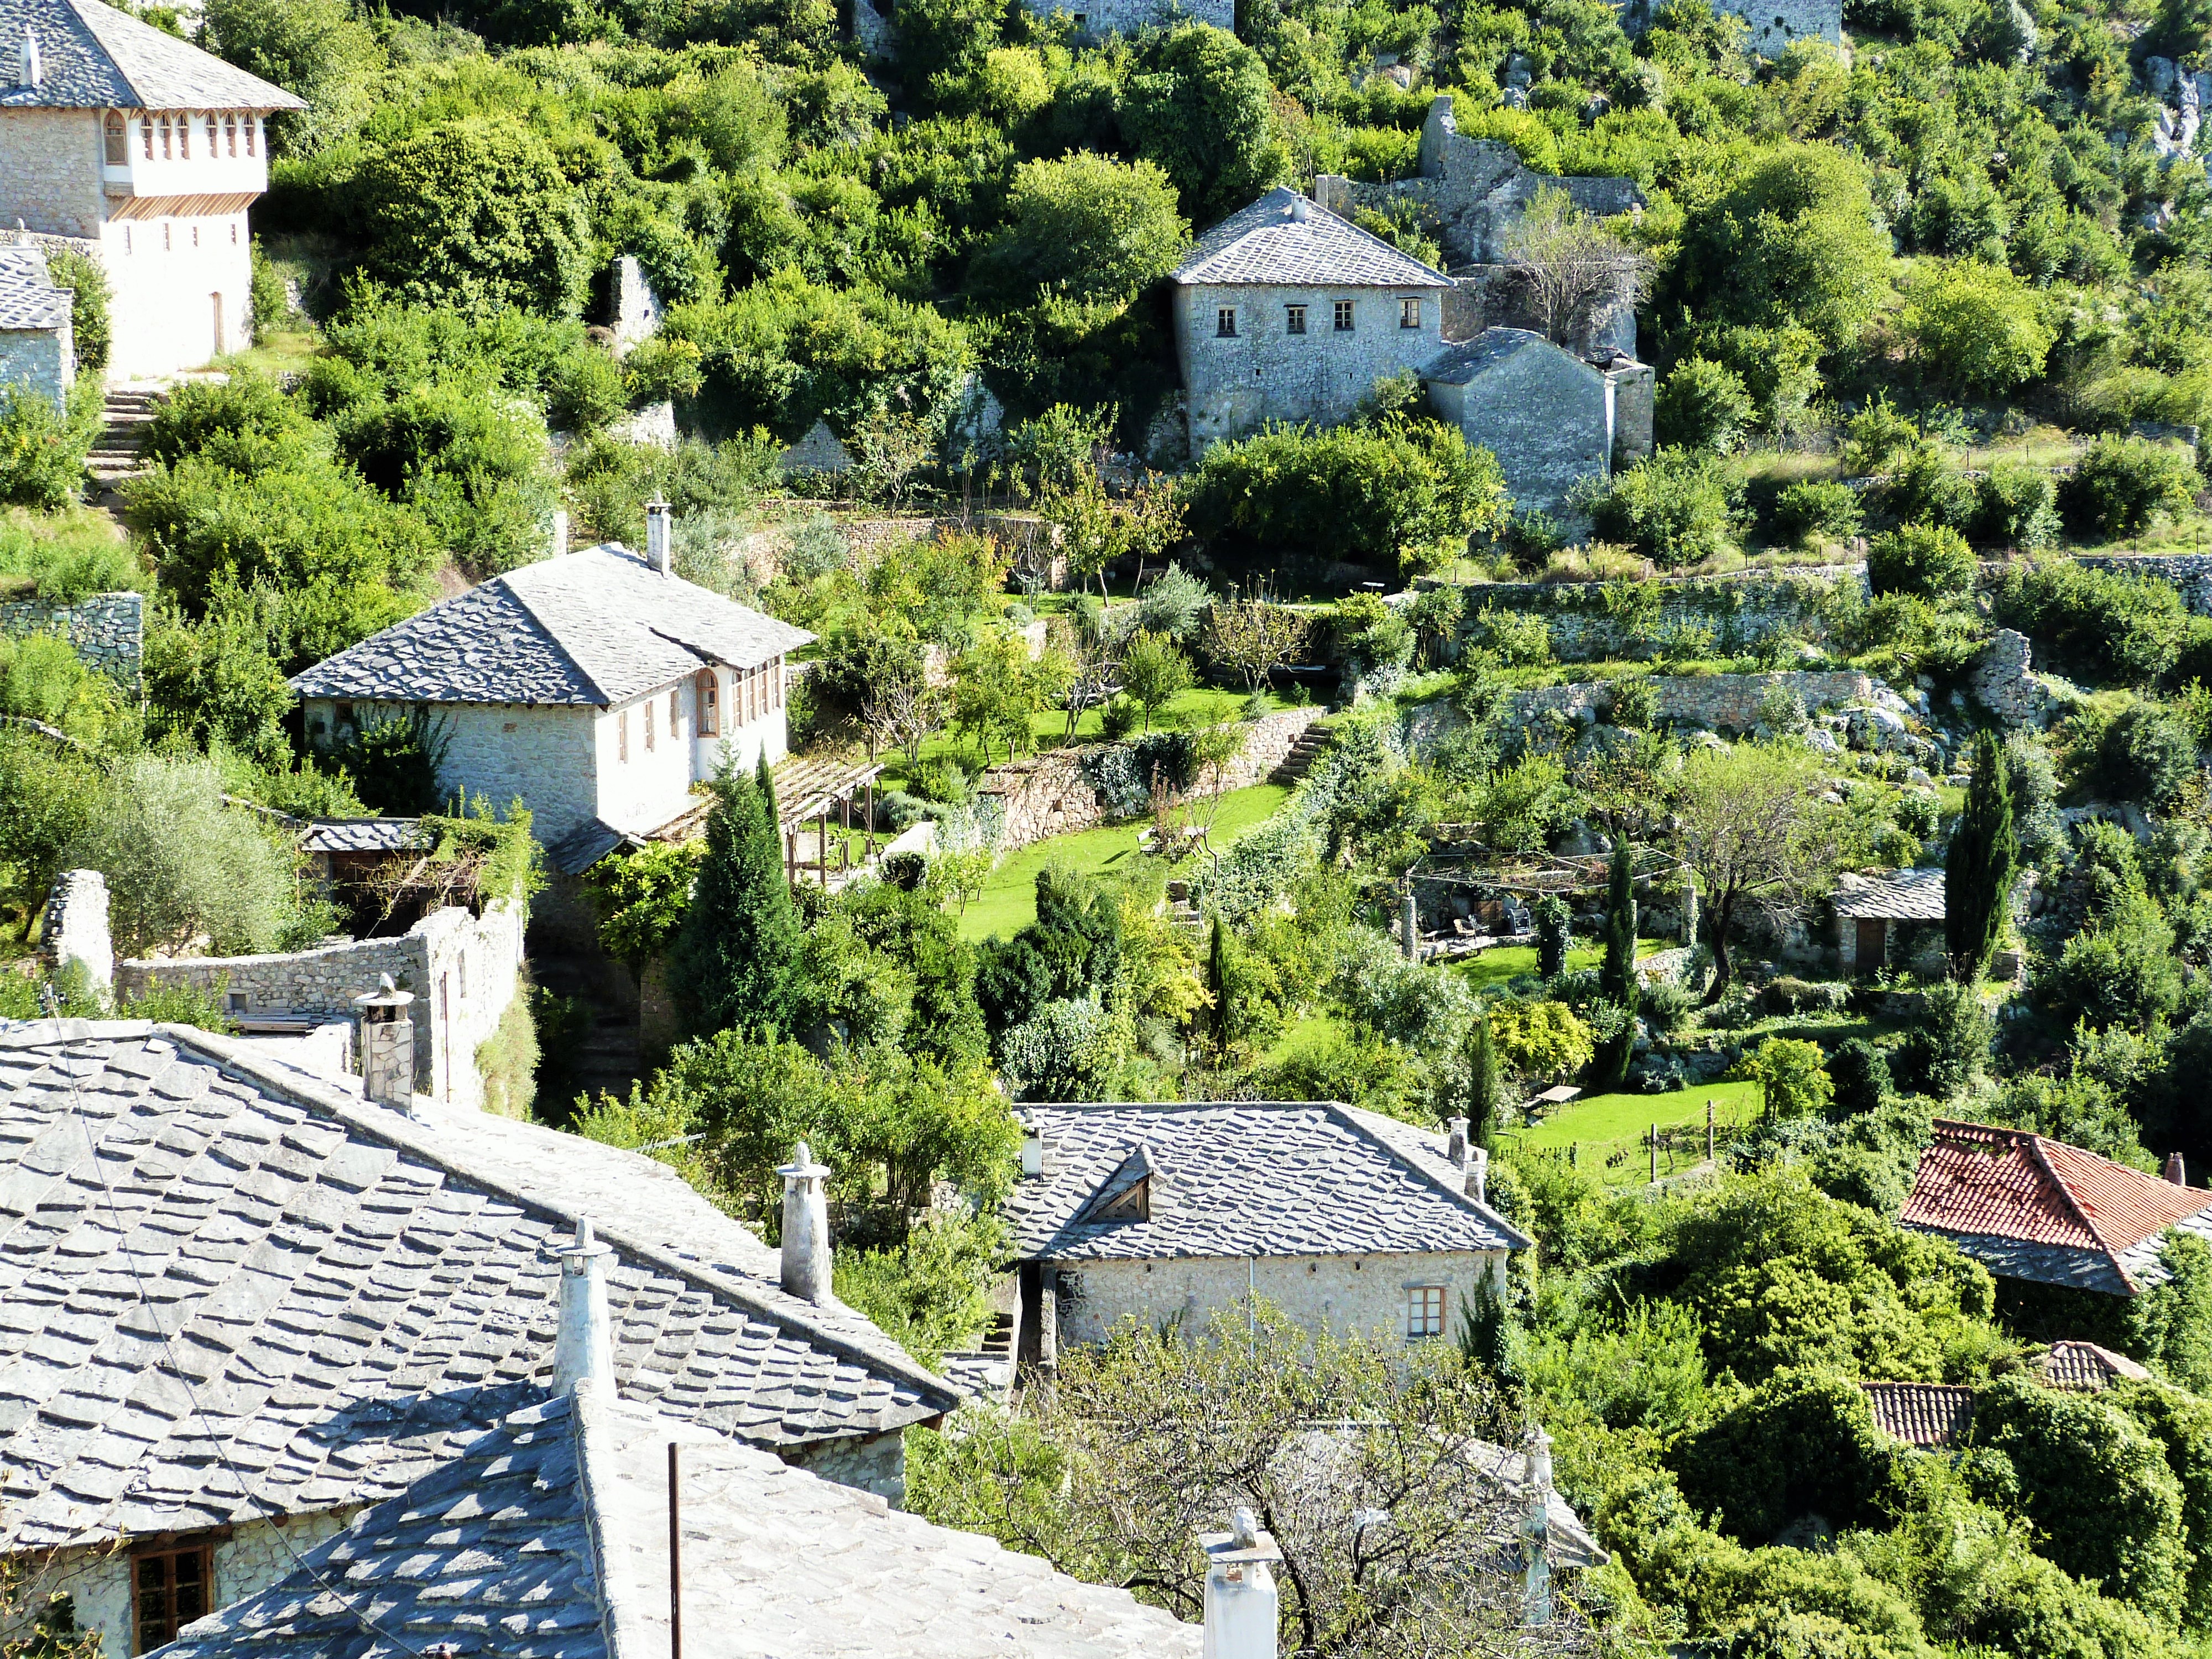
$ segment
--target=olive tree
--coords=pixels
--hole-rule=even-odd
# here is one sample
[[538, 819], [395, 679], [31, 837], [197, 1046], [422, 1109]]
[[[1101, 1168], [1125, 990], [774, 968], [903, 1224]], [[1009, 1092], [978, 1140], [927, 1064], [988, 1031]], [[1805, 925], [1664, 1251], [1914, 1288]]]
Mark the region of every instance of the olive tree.
[[1820, 799], [1826, 787], [1810, 752], [1790, 745], [1743, 743], [1724, 751], [1705, 750], [1689, 760], [1674, 791], [1685, 860], [1699, 884], [1717, 972], [1705, 1000], [1717, 1002], [1733, 980], [1729, 941], [1735, 924], [1757, 911], [1778, 912], [1808, 898], [1826, 886], [1840, 855], [1844, 825], [1841, 811]]

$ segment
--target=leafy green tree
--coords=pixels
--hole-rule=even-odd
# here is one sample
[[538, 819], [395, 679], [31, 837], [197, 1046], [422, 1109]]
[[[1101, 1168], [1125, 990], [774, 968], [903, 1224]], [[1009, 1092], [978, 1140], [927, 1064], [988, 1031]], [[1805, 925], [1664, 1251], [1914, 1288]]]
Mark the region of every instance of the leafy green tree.
[[775, 1034], [790, 1029], [796, 969], [803, 946], [800, 924], [788, 887], [773, 799], [757, 777], [726, 769], [714, 781], [714, 804], [706, 822], [706, 851], [693, 886], [691, 902], [674, 945], [673, 980], [688, 1029], [703, 1034], [731, 1028], [747, 1034]]
[[1751, 909], [1789, 905], [1820, 889], [1833, 873], [1841, 845], [1838, 820], [1818, 799], [1824, 784], [1810, 756], [1790, 746], [1741, 743], [1724, 753], [1705, 752], [1691, 758], [1677, 781], [1675, 796], [1686, 862], [1698, 880], [1717, 972], [1705, 1001], [1717, 1002], [1734, 977], [1729, 943], [1735, 924]]
[[447, 801], [440, 778], [452, 737], [449, 725], [424, 705], [413, 705], [404, 716], [374, 720], [342, 732], [328, 753], [349, 775], [364, 803], [379, 811], [407, 817], [435, 811]]
[[1625, 544], [1668, 569], [1725, 555], [1734, 547], [1742, 489], [1724, 461], [1711, 453], [1667, 447], [1656, 452], [1614, 478], [1593, 506], [1593, 524], [1602, 536]]
[[1977, 395], [2003, 395], [2040, 375], [2052, 343], [2052, 332], [2043, 319], [2043, 302], [2038, 293], [2004, 267], [1970, 259], [1930, 262], [1914, 272], [1903, 285], [1905, 301], [1897, 326], [1919, 363], [1934, 379]]
[[2013, 816], [2009, 770], [2001, 742], [1994, 732], [1984, 731], [1976, 735], [1972, 762], [1972, 771], [1962, 812], [1954, 830], [1946, 860], [1946, 946], [1955, 977], [1972, 985], [1986, 968], [2006, 921], [2020, 856]]
[[385, 57], [372, 30], [341, 0], [210, 0], [202, 11], [204, 46], [226, 60], [309, 100], [308, 111], [280, 112], [270, 120], [272, 146], [290, 151], [346, 126], [365, 112], [371, 94], [368, 77], [385, 67]]
[[112, 346], [111, 292], [105, 270], [92, 256], [71, 246], [51, 248], [46, 256], [49, 278], [56, 287], [70, 290], [72, 345], [79, 374], [105, 369]]
[[2075, 523], [2106, 536], [2134, 534], [2160, 520], [2187, 512], [2197, 489], [2197, 474], [2185, 452], [2140, 436], [2106, 435], [2093, 439], [2060, 495], [2066, 514]]
[[1148, 161], [1126, 164], [1085, 151], [1060, 159], [1025, 162], [1017, 170], [1008, 204], [1008, 222], [979, 255], [972, 275], [975, 284], [1018, 302], [1034, 302], [1041, 290], [1085, 302], [1128, 297], [1173, 270], [1189, 239], [1189, 228], [1178, 211], [1175, 188], [1161, 168]]
[[1170, 639], [1139, 629], [1124, 649], [1121, 666], [1121, 677], [1125, 690], [1144, 708], [1146, 730], [1149, 732], [1152, 719], [1194, 684], [1194, 677], [1189, 660]]
[[1547, 981], [1555, 979], [1565, 971], [1569, 945], [1571, 914], [1563, 898], [1547, 893], [1538, 899], [1534, 908], [1536, 927], [1539, 975]]
[[1893, 1085], [1888, 1061], [1883, 1052], [1863, 1037], [1853, 1037], [1840, 1044], [1827, 1058], [1826, 1067], [1832, 1088], [1832, 1105], [1843, 1115], [1858, 1115], [1876, 1110], [1892, 1092]]
[[1194, 224], [1205, 227], [1245, 204], [1290, 172], [1290, 152], [1275, 134], [1267, 72], [1258, 54], [1231, 33], [1203, 24], [1185, 22], [1143, 40], [1121, 94], [1120, 114], [1122, 129], [1142, 158], [1158, 165], [1179, 191], [1184, 212]]
[[986, 69], [990, 53], [1001, 44], [1005, 6], [997, 0], [908, 0], [898, 11], [898, 61], [905, 80], [937, 107], [959, 107]]
[[1785, 1371], [1771, 1378], [1746, 1400], [1690, 1439], [1676, 1455], [1686, 1497], [1717, 1512], [1729, 1532], [1747, 1542], [1765, 1542], [1790, 1521], [1813, 1510], [1839, 1528], [1877, 1524], [1891, 1474], [1891, 1456], [1884, 1449], [1864, 1393], [1852, 1379], [1831, 1373]]
[[1796, 1039], [1768, 1037], [1741, 1063], [1744, 1073], [1759, 1085], [1764, 1117], [1770, 1121], [1816, 1115], [1825, 1111], [1832, 1099], [1833, 1085], [1825, 1065], [1825, 1057], [1817, 1043]]
[[1654, 411], [1655, 434], [1661, 445], [1689, 448], [1708, 448], [1726, 453], [1741, 447], [1755, 419], [1756, 407], [1740, 375], [1721, 364], [1693, 354], [1671, 368], [1656, 395]]
[[1487, 1010], [1477, 1013], [1472, 1023], [1468, 1042], [1468, 1075], [1469, 1133], [1471, 1144], [1487, 1151], [1494, 1151], [1494, 1139], [1502, 1106], [1502, 1080], [1495, 1042], [1491, 1030]]
[[1874, 537], [1868, 550], [1869, 585], [1875, 593], [1904, 592], [1939, 599], [1963, 593], [1972, 586], [1978, 568], [1972, 550], [1958, 532], [1947, 526], [1914, 523]]
[[689, 911], [693, 884], [705, 850], [699, 842], [653, 843], [639, 851], [602, 860], [589, 872], [585, 883], [598, 915], [598, 938], [602, 949], [637, 972], [671, 945]]

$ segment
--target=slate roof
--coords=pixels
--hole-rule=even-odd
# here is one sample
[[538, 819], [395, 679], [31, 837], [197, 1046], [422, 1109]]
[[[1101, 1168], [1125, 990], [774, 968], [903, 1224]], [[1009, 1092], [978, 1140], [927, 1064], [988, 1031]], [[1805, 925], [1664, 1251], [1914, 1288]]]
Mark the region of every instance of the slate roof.
[[36, 246], [0, 246], [0, 331], [48, 331], [58, 329], [70, 321], [72, 297], [70, 291], [55, 287], [52, 283], [44, 251]]
[[675, 576], [656, 574], [643, 557], [612, 543], [520, 567], [382, 631], [293, 678], [291, 686], [302, 696], [434, 703], [609, 706], [670, 684], [712, 663], [753, 668], [812, 641], [813, 635]]
[[1832, 898], [1838, 916], [1848, 919], [1877, 919], [1917, 922], [1941, 922], [1946, 919], [1946, 872], [1941, 869], [1900, 870], [1883, 878], [1845, 873], [1841, 878]]
[[301, 851], [313, 854], [372, 854], [425, 849], [430, 843], [416, 817], [383, 817], [380, 818], [323, 819], [313, 820], [299, 838]]
[[1460, 386], [1470, 384], [1492, 368], [1532, 348], [1554, 353], [1578, 363], [1582, 362], [1536, 331], [1500, 325], [1488, 328], [1471, 340], [1450, 346], [1421, 369], [1423, 381]]
[[[1085, 1584], [984, 1538], [944, 1528], [783, 1464], [769, 1455], [586, 1389], [518, 1411], [474, 1437], [404, 1493], [361, 1516], [278, 1585], [189, 1626], [161, 1659], [397, 1659], [448, 1642], [460, 1659], [631, 1659], [669, 1651], [666, 1444], [680, 1443], [685, 1653], [694, 1659], [796, 1659], [801, 1656], [1054, 1659], [1197, 1659], [1203, 1633], [1117, 1589]], [[374, 1617], [389, 1638], [365, 1630], [356, 1613]]]
[[1923, 1449], [1948, 1445], [1963, 1435], [1971, 1425], [1975, 1391], [1971, 1387], [1905, 1382], [1863, 1382], [1860, 1386], [1867, 1397], [1877, 1429], [1892, 1438]]
[[2136, 1361], [2097, 1344], [2082, 1340], [2067, 1340], [2054, 1343], [2040, 1362], [2041, 1378], [2047, 1385], [2063, 1389], [2098, 1391], [2119, 1380], [2148, 1380], [2152, 1373]]
[[[1233, 1103], [1029, 1105], [1018, 1109], [1027, 1126], [1044, 1137], [1043, 1174], [1021, 1181], [1004, 1207], [1022, 1258], [1059, 1261], [1451, 1252], [1523, 1249], [1532, 1241], [1486, 1206], [1468, 1197], [1440, 1135], [1334, 1103]], [[1103, 1222], [1088, 1218], [1103, 1198], [1124, 1187], [1140, 1149], [1151, 1188], [1148, 1219]]]
[[[1452, 288], [1452, 279], [1285, 187], [1279, 187], [1204, 232], [1172, 275], [1173, 282], [1185, 285], [1422, 288]], [[1304, 217], [1293, 216], [1302, 203]]]
[[617, 1382], [641, 1402], [774, 1449], [868, 1436], [942, 1414], [957, 1395], [854, 1313], [784, 1296], [774, 1253], [651, 1160], [528, 1124], [427, 1104], [406, 1117], [204, 1032], [128, 1023], [0, 1025], [0, 1551], [221, 1525], [267, 1510], [301, 1513], [378, 1501], [404, 1489], [465, 1438], [511, 1413], [550, 1372], [557, 1267], [546, 1252], [588, 1213], [616, 1254], [609, 1272]]
[[2212, 1237], [2212, 1192], [2169, 1182], [2085, 1151], [2024, 1131], [1937, 1119], [1933, 1140], [1920, 1159], [1914, 1184], [1899, 1218], [1905, 1225], [1947, 1237], [1997, 1275], [2129, 1295], [2167, 1277], [2159, 1258], [2164, 1231], [2176, 1226]]
[[[0, 107], [295, 110], [307, 107], [303, 100], [149, 24], [96, 0], [0, 0], [0, 53], [4, 53], [7, 82], [0, 86]], [[15, 70], [27, 28], [35, 35], [44, 71], [36, 88], [16, 84]]]

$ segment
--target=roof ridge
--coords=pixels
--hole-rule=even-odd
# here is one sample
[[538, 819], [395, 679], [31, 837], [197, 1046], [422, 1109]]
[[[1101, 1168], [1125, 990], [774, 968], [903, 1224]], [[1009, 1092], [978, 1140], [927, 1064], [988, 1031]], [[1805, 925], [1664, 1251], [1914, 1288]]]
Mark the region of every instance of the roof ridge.
[[[1371, 1144], [1380, 1147], [1394, 1162], [1470, 1212], [1522, 1241], [1523, 1247], [1534, 1247], [1534, 1240], [1482, 1201], [1443, 1179], [1412, 1158], [1361, 1120], [1362, 1111], [1345, 1103], [1322, 1103], [1332, 1116], [1344, 1122]], [[1418, 1127], [1408, 1123], [1404, 1127], [1416, 1133], [1423, 1133]]]
[[[502, 591], [521, 607], [556, 653], [573, 668], [586, 686], [605, 704], [610, 704], [615, 700], [568, 647], [551, 623], [530, 602], [529, 598], [512, 579], [518, 571], [532, 568], [527, 564], [501, 574], [492, 580], [501, 586]], [[559, 561], [550, 560], [532, 562], [552, 563]], [[580, 556], [572, 554], [561, 556], [564, 558]], [[580, 553], [592, 550], [578, 550]]]
[[2098, 1249], [2105, 1254], [2124, 1280], [2128, 1277], [2119, 1266], [2117, 1252], [2082, 1205], [2069, 1183], [2053, 1166], [2048, 1154], [2045, 1138], [2031, 1132], [2024, 1132], [2028, 1150], [2038, 1168], [2057, 1187], [2069, 1212], [2089, 1233]]
[[572, 1415], [583, 1517], [592, 1555], [606, 1659], [647, 1659], [647, 1633], [631, 1565], [630, 1540], [611, 1499], [617, 1479], [615, 1465], [617, 1454], [608, 1418], [609, 1406], [592, 1381], [581, 1378], [572, 1389]]
[[[241, 1049], [233, 1040], [193, 1027], [160, 1024], [151, 1029], [297, 1103], [332, 1118], [348, 1130], [416, 1158], [544, 1218], [572, 1226], [579, 1216], [457, 1158], [432, 1134], [395, 1133], [395, 1124], [428, 1130], [409, 1117], [382, 1109], [372, 1118], [362, 1104], [322, 1086], [309, 1077]], [[898, 1373], [902, 1380], [956, 1403], [964, 1396], [956, 1385], [930, 1371], [886, 1336], [880, 1346], [812, 1322], [795, 1310], [780, 1306], [741, 1279], [736, 1280], [630, 1232], [622, 1218], [592, 1216], [598, 1237], [662, 1272], [738, 1304], [753, 1316], [851, 1359]]]

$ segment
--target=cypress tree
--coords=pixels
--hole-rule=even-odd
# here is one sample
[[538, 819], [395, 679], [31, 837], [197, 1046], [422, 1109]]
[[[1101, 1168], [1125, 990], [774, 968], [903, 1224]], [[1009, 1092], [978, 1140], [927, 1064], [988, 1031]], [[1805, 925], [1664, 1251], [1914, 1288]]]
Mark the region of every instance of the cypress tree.
[[1210, 1040], [1217, 1060], [1226, 1053], [1230, 1020], [1228, 1004], [1228, 947], [1223, 920], [1217, 915], [1213, 922], [1205, 983], [1212, 1000], [1208, 1022]]
[[757, 777], [727, 769], [714, 781], [715, 802], [705, 825], [706, 852], [674, 951], [677, 987], [689, 1027], [699, 1035], [733, 1027], [756, 1035], [786, 1030], [804, 933], [787, 883], [771, 800]]
[[1534, 908], [1536, 927], [1539, 974], [1546, 980], [1554, 979], [1565, 969], [1571, 915], [1564, 901], [1555, 895], [1547, 894], [1538, 899]]
[[1600, 976], [1601, 994], [1621, 1009], [1625, 1018], [1620, 1031], [1607, 1047], [1603, 1070], [1608, 1080], [1616, 1084], [1623, 1080], [1634, 1050], [1634, 1023], [1640, 1004], [1640, 985], [1635, 969], [1638, 910], [1633, 890], [1632, 853], [1626, 836], [1616, 837], [1609, 872], [1608, 894], [1604, 929], [1605, 952]]
[[1502, 1083], [1494, 1042], [1486, 1010], [1475, 1015], [1469, 1048], [1469, 1137], [1471, 1144], [1487, 1151], [1493, 1150], [1493, 1138], [1501, 1105]]
[[1954, 978], [1975, 983], [1986, 968], [2003, 925], [2019, 858], [2008, 764], [1996, 734], [1984, 730], [1975, 738], [1971, 778], [1964, 808], [1954, 830], [1946, 860], [1946, 945]]

